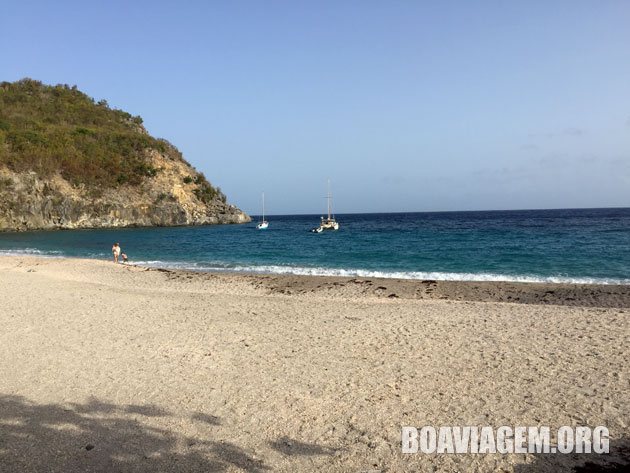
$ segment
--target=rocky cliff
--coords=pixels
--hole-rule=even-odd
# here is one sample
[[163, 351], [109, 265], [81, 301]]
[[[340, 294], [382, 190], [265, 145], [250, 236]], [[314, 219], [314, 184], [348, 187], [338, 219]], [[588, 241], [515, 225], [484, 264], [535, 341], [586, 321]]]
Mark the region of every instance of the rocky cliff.
[[196, 171], [185, 163], [165, 156], [156, 151], [150, 151], [151, 161], [159, 171], [156, 176], [136, 186], [124, 185], [116, 188], [94, 189], [72, 185], [59, 174], [43, 177], [34, 172], [14, 172], [5, 167], [0, 169], [0, 231], [47, 229], [99, 228], [104, 227], [193, 225], [249, 222], [251, 218], [232, 205], [226, 203], [219, 197], [204, 202], [195, 193], [198, 185], [195, 181]]
[[138, 118], [111, 108], [103, 102], [97, 103], [74, 88], [66, 86], [46, 86], [34, 81], [27, 80], [16, 83], [0, 83], [0, 231], [145, 226], [193, 225], [249, 222], [251, 218], [234, 206], [227, 203], [224, 194], [212, 185], [184, 159], [176, 148], [165, 141], [150, 137]]

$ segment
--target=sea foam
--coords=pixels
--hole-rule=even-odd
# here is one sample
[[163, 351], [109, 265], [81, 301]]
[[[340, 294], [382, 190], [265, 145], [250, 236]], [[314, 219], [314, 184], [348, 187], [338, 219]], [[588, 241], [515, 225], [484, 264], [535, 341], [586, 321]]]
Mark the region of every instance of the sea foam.
[[157, 267], [166, 269], [198, 271], [203, 272], [223, 272], [257, 274], [271, 274], [317, 276], [326, 276], [423, 280], [494, 282], [554, 283], [593, 284], [613, 284], [630, 285], [630, 279], [616, 279], [556, 276], [514, 275], [487, 273], [426, 272], [418, 271], [380, 271], [360, 269], [353, 269], [268, 265], [230, 265], [218, 263], [172, 262], [155, 260], [153, 261], [138, 261], [134, 264], [149, 267]]

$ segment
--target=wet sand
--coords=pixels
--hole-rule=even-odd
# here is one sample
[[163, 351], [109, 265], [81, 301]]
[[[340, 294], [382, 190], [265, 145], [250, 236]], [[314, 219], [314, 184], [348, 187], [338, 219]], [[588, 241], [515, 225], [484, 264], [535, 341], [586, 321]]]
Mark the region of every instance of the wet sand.
[[[237, 275], [162, 271], [88, 260], [0, 257], [0, 471], [288, 471], [573, 471], [588, 462], [598, 465], [627, 460], [630, 434], [629, 286], [618, 286], [410, 281], [351, 278]], [[400, 450], [400, 430], [402, 425], [550, 425], [605, 425], [611, 430], [611, 455], [403, 455]]]
[[[263, 287], [273, 293], [297, 295], [311, 293], [344, 297], [366, 297], [487, 302], [503, 302], [527, 304], [593, 307], [630, 308], [630, 285], [620, 285], [545, 283], [487, 282], [412, 280], [377, 278], [357, 278], [274, 275], [255, 275], [253, 276], [240, 276], [250, 280], [255, 287]], [[176, 277], [182, 277], [183, 273], [175, 272]], [[233, 275], [226, 275], [227, 279]]]

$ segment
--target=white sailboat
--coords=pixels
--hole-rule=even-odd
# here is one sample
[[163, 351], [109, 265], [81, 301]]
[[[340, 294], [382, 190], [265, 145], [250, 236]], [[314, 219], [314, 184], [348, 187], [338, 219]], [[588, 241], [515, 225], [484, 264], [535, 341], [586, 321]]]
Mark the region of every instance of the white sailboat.
[[268, 223], [265, 219], [265, 200], [264, 191], [262, 194], [262, 217], [261, 221], [257, 224], [256, 228], [259, 230], [267, 229], [269, 224]]
[[327, 218], [321, 217], [320, 225], [310, 230], [315, 233], [321, 233], [325, 230], [338, 230], [340, 226], [332, 213], [332, 195], [330, 189], [330, 180], [328, 180], [327, 206]]

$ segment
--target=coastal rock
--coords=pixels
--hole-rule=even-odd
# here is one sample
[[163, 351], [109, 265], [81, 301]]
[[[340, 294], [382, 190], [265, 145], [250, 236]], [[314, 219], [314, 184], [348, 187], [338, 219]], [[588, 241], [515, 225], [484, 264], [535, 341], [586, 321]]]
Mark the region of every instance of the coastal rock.
[[195, 194], [196, 184], [190, 177], [199, 175], [187, 162], [166, 155], [155, 150], [148, 150], [148, 156], [153, 166], [160, 170], [155, 177], [145, 179], [139, 186], [123, 185], [117, 188], [95, 190], [80, 186], [73, 186], [58, 173], [44, 178], [33, 172], [15, 172], [0, 166], [0, 231], [17, 231], [65, 229], [148, 226], [171, 226], [244, 223], [251, 221], [249, 216], [220, 197], [205, 202]]

